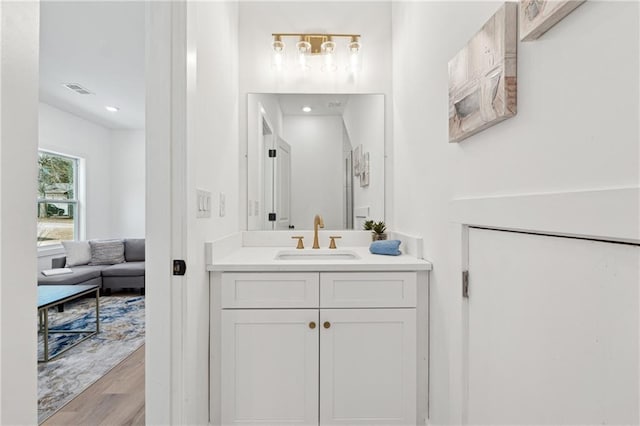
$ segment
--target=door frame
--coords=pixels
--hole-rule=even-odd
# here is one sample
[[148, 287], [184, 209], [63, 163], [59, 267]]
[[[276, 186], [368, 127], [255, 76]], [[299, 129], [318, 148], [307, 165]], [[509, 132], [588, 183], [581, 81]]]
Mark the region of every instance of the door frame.
[[145, 386], [146, 390], [145, 419], [148, 424], [184, 424], [187, 414], [184, 409], [190, 387], [183, 369], [186, 304], [187, 276], [172, 275], [172, 259], [186, 259], [186, 209], [187, 89], [187, 5], [183, 2], [147, 2], [146, 57], [146, 247], [147, 282], [152, 284], [146, 288], [146, 322]]
[[[147, 68], [146, 129], [146, 281], [153, 284], [146, 288], [146, 422], [150, 424], [182, 424], [186, 414], [184, 408], [190, 387], [183, 371], [183, 339], [185, 307], [186, 278], [172, 276], [171, 259], [184, 257], [185, 251], [186, 172], [186, 4], [182, 2], [146, 2], [146, 64]], [[37, 393], [35, 316], [30, 313], [37, 298], [36, 288], [22, 285], [36, 275], [35, 217], [31, 218], [21, 213], [32, 209], [33, 198], [28, 188], [35, 187], [38, 117], [38, 103], [39, 1], [27, 2], [1, 2], [0, 7], [1, 70], [0, 97], [0, 159], [11, 156], [11, 162], [3, 163], [0, 184], [3, 197], [10, 196], [11, 204], [0, 202], [2, 242], [0, 248], [0, 346], [8, 349], [0, 351], [0, 424], [36, 424]], [[34, 182], [31, 186], [15, 185], [10, 182]], [[9, 188], [21, 188], [16, 196]], [[3, 226], [11, 221], [11, 228]]]
[[37, 261], [35, 201], [37, 173], [37, 166], [39, 90], [39, 1], [10, 2], [2, 1], [0, 5], [0, 191], [0, 351], [0, 424], [37, 424], [37, 332], [36, 323], [37, 289], [35, 282], [37, 271]]

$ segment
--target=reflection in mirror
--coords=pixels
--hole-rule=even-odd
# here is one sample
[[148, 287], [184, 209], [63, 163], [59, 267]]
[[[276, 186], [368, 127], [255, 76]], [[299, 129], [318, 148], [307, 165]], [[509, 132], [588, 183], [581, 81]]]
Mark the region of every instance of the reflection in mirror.
[[384, 220], [384, 95], [378, 94], [352, 95], [342, 94], [248, 94], [248, 142], [247, 151], [248, 189], [247, 194], [248, 217], [247, 230], [312, 229], [314, 214], [319, 214], [324, 218], [325, 229], [361, 229], [366, 219]]

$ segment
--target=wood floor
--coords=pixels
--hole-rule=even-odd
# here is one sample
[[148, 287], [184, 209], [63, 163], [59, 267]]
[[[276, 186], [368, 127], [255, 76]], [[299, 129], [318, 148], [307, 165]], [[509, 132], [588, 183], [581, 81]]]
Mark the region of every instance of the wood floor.
[[144, 345], [131, 355], [48, 419], [41, 425], [45, 426], [60, 425], [145, 425], [144, 363], [145, 353]]

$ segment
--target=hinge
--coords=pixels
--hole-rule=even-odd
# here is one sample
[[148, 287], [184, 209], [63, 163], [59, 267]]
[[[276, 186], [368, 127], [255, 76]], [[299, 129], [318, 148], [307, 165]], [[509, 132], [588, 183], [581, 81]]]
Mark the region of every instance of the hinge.
[[276, 221], [276, 213], [268, 213], [268, 221], [272, 222]]
[[270, 149], [269, 148], [268, 153], [269, 158], [275, 158], [276, 156], [276, 149]]
[[173, 275], [181, 276], [185, 275], [186, 271], [186, 263], [184, 260], [176, 259], [178, 260], [173, 260]]
[[462, 271], [462, 294], [463, 298], [469, 298], [469, 274], [468, 270], [464, 270], [466, 271]]

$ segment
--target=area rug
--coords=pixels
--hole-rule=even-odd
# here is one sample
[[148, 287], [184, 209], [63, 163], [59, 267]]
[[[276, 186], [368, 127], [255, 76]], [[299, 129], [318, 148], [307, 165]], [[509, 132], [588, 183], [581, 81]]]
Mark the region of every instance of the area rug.
[[[144, 342], [145, 329], [144, 296], [126, 294], [100, 297], [100, 333], [88, 339], [48, 363], [38, 363], [38, 422], [41, 423], [105, 374], [141, 346]], [[87, 298], [65, 304], [65, 312], [59, 314], [55, 308], [49, 311], [50, 328], [77, 329], [90, 329], [95, 327], [95, 298]], [[50, 336], [49, 344], [53, 355], [81, 336], [76, 335], [55, 334]], [[43, 359], [43, 339], [39, 334], [38, 351], [38, 358]]]

